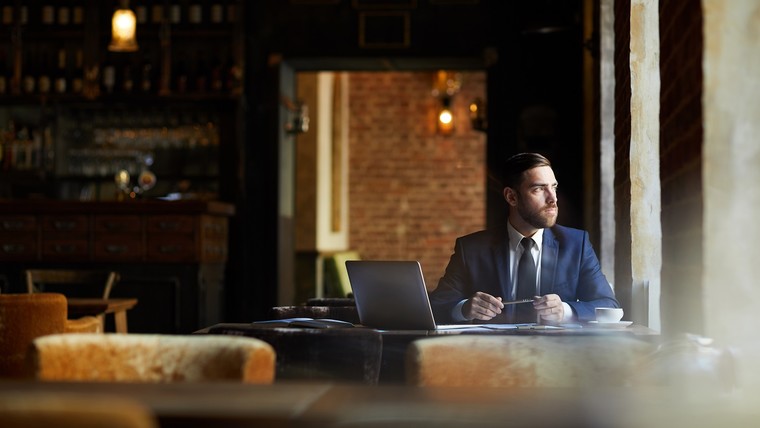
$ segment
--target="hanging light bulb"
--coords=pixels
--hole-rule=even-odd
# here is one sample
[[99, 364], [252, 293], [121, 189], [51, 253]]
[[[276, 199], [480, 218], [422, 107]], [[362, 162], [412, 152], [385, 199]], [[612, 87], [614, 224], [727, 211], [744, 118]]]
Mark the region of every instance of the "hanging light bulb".
[[452, 132], [454, 127], [453, 116], [450, 106], [450, 98], [444, 97], [442, 100], [442, 107], [438, 115], [438, 131], [444, 135], [448, 135]]
[[136, 40], [136, 18], [134, 12], [129, 9], [126, 2], [122, 2], [122, 7], [116, 10], [112, 18], [112, 37], [111, 42], [108, 47], [108, 51], [121, 52], [133, 52], [138, 50], [138, 46]]

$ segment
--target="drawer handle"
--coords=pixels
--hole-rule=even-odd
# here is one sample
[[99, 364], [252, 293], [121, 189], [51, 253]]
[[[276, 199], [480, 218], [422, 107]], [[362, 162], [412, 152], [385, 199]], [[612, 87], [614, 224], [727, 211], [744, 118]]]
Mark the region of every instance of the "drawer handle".
[[105, 246], [107, 252], [113, 254], [122, 254], [126, 252], [127, 252], [128, 248], [126, 246], [120, 245], [106, 245], [106, 248]]
[[106, 230], [112, 231], [116, 230], [119, 230], [123, 228], [123, 224], [116, 222], [105, 222], [103, 224]]
[[179, 229], [179, 223], [175, 222], [167, 222], [163, 221], [158, 223], [160, 229], [163, 230], [175, 230]]
[[57, 244], [54, 246], [54, 250], [56, 253], [63, 254], [68, 254], [72, 253], [76, 250], [77, 246], [76, 245], [68, 244], [67, 245], [61, 244]]
[[219, 232], [223, 231], [223, 229], [222, 225], [218, 224], [207, 224], [206, 226], [206, 230], [209, 231], [215, 232]]
[[64, 230], [68, 231], [73, 230], [76, 226], [76, 222], [74, 221], [65, 221], [57, 220], [53, 222], [53, 225], [56, 230]]
[[176, 245], [163, 245], [159, 247], [159, 249], [160, 253], [165, 254], [174, 254], [180, 251], [181, 247]]
[[8, 254], [19, 254], [23, 252], [25, 248], [25, 246], [21, 244], [4, 244], [2, 247], [4, 252]]
[[17, 231], [22, 229], [24, 225], [23, 221], [4, 220], [2, 223], [3, 227], [4, 230], [9, 231]]

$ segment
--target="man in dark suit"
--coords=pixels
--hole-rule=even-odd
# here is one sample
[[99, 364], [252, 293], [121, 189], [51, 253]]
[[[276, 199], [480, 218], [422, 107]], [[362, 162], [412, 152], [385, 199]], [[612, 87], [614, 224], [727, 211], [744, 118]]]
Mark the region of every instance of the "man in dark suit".
[[[586, 231], [557, 225], [557, 182], [548, 159], [537, 153], [522, 153], [511, 157], [506, 162], [503, 195], [510, 208], [505, 230], [477, 232], [457, 239], [453, 255], [437, 288], [429, 295], [436, 322], [441, 323], [461, 322], [473, 320], [477, 322], [531, 322], [556, 323], [594, 320], [596, 307], [619, 307], [612, 288], [603, 273]], [[505, 306], [503, 302], [532, 297], [532, 302]]]

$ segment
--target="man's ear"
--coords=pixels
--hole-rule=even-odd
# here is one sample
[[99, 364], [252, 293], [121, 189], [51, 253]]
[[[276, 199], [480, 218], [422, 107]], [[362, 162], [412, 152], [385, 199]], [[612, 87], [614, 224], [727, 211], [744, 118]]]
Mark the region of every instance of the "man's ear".
[[503, 190], [503, 194], [506, 201], [510, 206], [516, 206], [517, 204], [517, 197], [515, 191], [511, 188], [506, 186]]

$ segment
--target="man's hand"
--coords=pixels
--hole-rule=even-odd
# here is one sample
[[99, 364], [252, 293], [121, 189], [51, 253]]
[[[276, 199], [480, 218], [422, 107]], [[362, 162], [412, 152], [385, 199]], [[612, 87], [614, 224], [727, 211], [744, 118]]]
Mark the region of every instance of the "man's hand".
[[489, 320], [500, 314], [504, 306], [500, 297], [495, 297], [483, 292], [477, 292], [469, 299], [468, 299], [462, 307], [462, 311], [463, 315], [466, 319]]
[[564, 319], [564, 306], [560, 298], [557, 294], [547, 294], [547, 295], [535, 297], [533, 305], [541, 321], [546, 321], [550, 323], [561, 323]]

